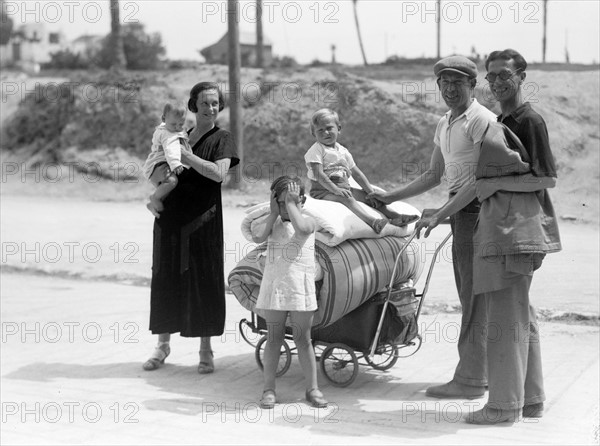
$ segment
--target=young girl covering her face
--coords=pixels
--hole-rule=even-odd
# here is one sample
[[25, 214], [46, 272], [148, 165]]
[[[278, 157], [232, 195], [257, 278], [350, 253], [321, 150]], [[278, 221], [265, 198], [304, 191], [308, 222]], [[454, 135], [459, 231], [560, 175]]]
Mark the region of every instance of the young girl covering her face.
[[271, 409], [276, 404], [275, 381], [281, 346], [284, 340], [287, 316], [289, 312], [294, 341], [298, 350], [298, 356], [306, 381], [306, 399], [315, 407], [327, 407], [327, 402], [318, 387], [315, 355], [311, 340], [311, 330], [314, 314], [317, 307], [315, 287], [315, 267], [314, 263], [315, 223], [310, 217], [303, 215], [304, 189], [299, 179], [285, 176], [276, 179], [271, 186], [270, 212], [263, 233], [253, 238], [256, 243], [261, 243], [267, 240], [267, 257], [259, 295], [256, 305], [257, 312], [266, 320], [268, 335], [264, 355], [264, 387], [260, 404], [262, 408]]

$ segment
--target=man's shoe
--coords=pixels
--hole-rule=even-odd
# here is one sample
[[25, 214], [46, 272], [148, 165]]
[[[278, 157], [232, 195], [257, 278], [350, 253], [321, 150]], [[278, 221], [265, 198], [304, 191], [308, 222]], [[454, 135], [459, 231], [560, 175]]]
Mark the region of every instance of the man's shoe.
[[510, 410], [494, 409], [486, 405], [483, 409], [473, 412], [465, 417], [465, 421], [470, 424], [483, 425], [493, 425], [501, 423], [514, 423], [520, 421], [520, 410]]
[[525, 405], [523, 408], [522, 414], [524, 418], [539, 418], [543, 417], [544, 411], [544, 403], [535, 403], [537, 404], [533, 404]]
[[453, 380], [445, 384], [429, 387], [426, 392], [426, 396], [443, 399], [474, 399], [483, 397], [485, 393], [485, 388], [482, 386], [470, 386], [458, 383]]

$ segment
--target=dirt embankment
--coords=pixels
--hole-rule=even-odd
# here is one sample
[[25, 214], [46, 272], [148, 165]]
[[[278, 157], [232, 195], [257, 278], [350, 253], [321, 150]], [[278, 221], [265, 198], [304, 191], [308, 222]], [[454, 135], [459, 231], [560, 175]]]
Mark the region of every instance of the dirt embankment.
[[[329, 107], [339, 111], [342, 126], [340, 141], [351, 150], [359, 166], [373, 183], [388, 187], [408, 181], [428, 165], [435, 127], [446, 106], [437, 93], [434, 80], [426, 69], [403, 71], [402, 67], [388, 68], [382, 80], [377, 66], [354, 75], [345, 69], [303, 68], [292, 70], [268, 70], [244, 69], [241, 86], [244, 114], [244, 173], [247, 191], [281, 173], [305, 174], [303, 155], [314, 140], [309, 131], [309, 117], [318, 108]], [[81, 165], [98, 164], [101, 171], [114, 175], [114, 169], [128, 165], [120, 172], [119, 178], [135, 177], [140, 170], [130, 168], [133, 162], [139, 165], [147, 152], [153, 128], [160, 120], [162, 105], [166, 99], [186, 100], [189, 88], [200, 80], [217, 80], [226, 92], [230, 91], [226, 67], [203, 65], [197, 69], [155, 73], [128, 73], [121, 77], [111, 74], [70, 73], [69, 87], [57, 96], [56, 80], [53, 89], [48, 88], [48, 78], [35, 80], [38, 90], [29, 89], [19, 107], [3, 100], [2, 143], [3, 154], [31, 162], [63, 162]], [[552, 194], [560, 216], [579, 221], [598, 222], [598, 156], [600, 149], [598, 71], [567, 72], [535, 70], [529, 72], [523, 94], [546, 119], [553, 149], [559, 168], [559, 184]], [[498, 111], [482, 78], [476, 89], [478, 99], [494, 111]], [[227, 109], [220, 117], [220, 126], [228, 127]], [[433, 199], [444, 199], [442, 189]]]

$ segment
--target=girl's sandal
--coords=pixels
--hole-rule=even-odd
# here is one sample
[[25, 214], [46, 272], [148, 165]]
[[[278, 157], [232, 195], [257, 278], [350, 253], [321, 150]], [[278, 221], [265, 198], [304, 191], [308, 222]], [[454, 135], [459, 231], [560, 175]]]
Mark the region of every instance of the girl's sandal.
[[157, 345], [152, 355], [143, 365], [143, 369], [147, 371], [155, 370], [165, 363], [165, 359], [170, 355], [170, 345], [167, 343]]
[[314, 389], [307, 390], [305, 395], [306, 399], [313, 407], [318, 408], [327, 408], [328, 403], [321, 391], [317, 388], [312, 388]]
[[276, 403], [276, 395], [274, 390], [272, 389], [267, 389], [265, 390], [264, 390], [259, 404], [262, 409], [273, 409]]
[[203, 361], [201, 360], [198, 365], [198, 369], [197, 370], [199, 374], [209, 374], [214, 372], [214, 364], [212, 360], [214, 356], [213, 351], [211, 350], [200, 350], [200, 353], [207, 352], [209, 353], [211, 358], [210, 362]]

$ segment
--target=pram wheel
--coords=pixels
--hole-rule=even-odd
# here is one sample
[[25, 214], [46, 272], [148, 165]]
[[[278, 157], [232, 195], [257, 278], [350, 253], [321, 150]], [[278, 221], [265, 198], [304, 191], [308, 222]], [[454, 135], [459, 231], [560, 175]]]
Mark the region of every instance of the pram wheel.
[[254, 326], [254, 324], [246, 319], [242, 319], [239, 323], [239, 329], [241, 336], [244, 340], [246, 342], [253, 347], [256, 347], [260, 334], [259, 333]]
[[[284, 340], [281, 348], [281, 352], [278, 366], [276, 372], [276, 376], [279, 377], [283, 375], [287, 372], [290, 367], [292, 359], [292, 355], [291, 350], [289, 346], [285, 340]], [[258, 342], [256, 346], [255, 353], [255, 358], [258, 365], [262, 372], [264, 368], [263, 362], [264, 354], [264, 350], [265, 344], [267, 340], [267, 336], [265, 334]]]
[[415, 354], [420, 348], [422, 344], [422, 338], [418, 333], [412, 340], [405, 344], [397, 345], [397, 357], [401, 357], [404, 358], [409, 357]]
[[358, 361], [356, 355], [353, 350], [344, 344], [340, 343], [335, 343], [326, 347], [321, 356], [320, 363], [320, 368], [327, 379], [336, 387], [345, 387], [351, 384], [355, 379], [358, 373]]
[[395, 365], [398, 359], [398, 347], [394, 345], [388, 343], [384, 343], [379, 345], [376, 349], [374, 354], [371, 358], [369, 355], [369, 352], [364, 352], [364, 358], [369, 365], [373, 368], [377, 370], [387, 370]]

